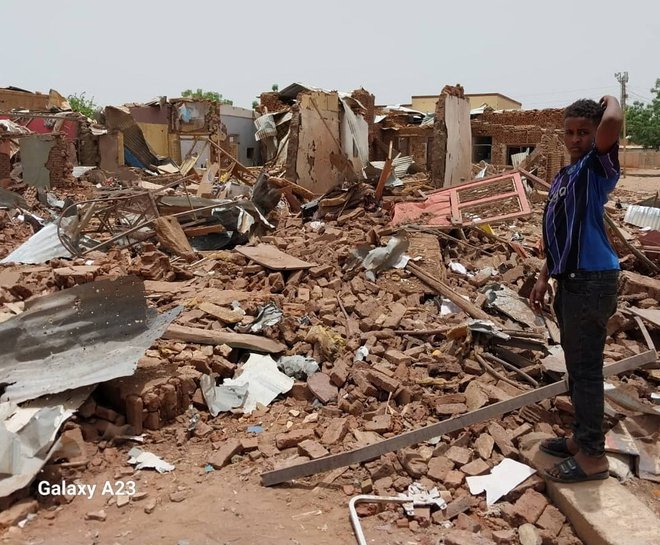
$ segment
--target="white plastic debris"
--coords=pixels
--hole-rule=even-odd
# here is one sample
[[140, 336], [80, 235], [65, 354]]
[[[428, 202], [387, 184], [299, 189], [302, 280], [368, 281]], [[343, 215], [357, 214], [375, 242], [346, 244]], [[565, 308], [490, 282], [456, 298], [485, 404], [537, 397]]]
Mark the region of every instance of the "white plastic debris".
[[255, 410], [258, 404], [268, 406], [279, 394], [288, 392], [294, 384], [294, 379], [279, 371], [276, 363], [270, 356], [253, 353], [241, 368], [241, 374], [237, 379], [225, 379], [223, 386], [240, 386], [247, 385], [248, 389], [247, 396], [242, 406], [244, 413], [248, 414]]
[[458, 313], [462, 311], [456, 304], [449, 300], [443, 298], [440, 309], [440, 316], [445, 316]]
[[354, 362], [363, 361], [364, 361], [369, 354], [369, 350], [367, 346], [363, 345], [358, 348], [355, 354], [354, 358]]
[[166, 462], [161, 458], [150, 452], [134, 447], [128, 452], [129, 458], [128, 463], [135, 466], [136, 469], [143, 469], [147, 468], [154, 469], [160, 473], [169, 472], [175, 469], [175, 466]]
[[508, 458], [506, 458], [494, 467], [489, 475], [468, 477], [466, 478], [471, 494], [477, 495], [485, 491], [486, 495], [487, 505], [492, 505], [509, 492], [536, 472], [536, 470], [529, 466]]
[[467, 276], [468, 274], [467, 268], [465, 266], [458, 262], [450, 262], [449, 267], [451, 271], [462, 275]]
[[312, 358], [295, 354], [294, 356], [283, 356], [277, 361], [278, 368], [288, 376], [301, 380], [306, 380], [307, 378], [320, 370], [319, 364]]
[[407, 494], [399, 493], [398, 497], [405, 498], [410, 498], [411, 501], [403, 504], [404, 510], [408, 516], [414, 516], [414, 506], [435, 505], [440, 509], [448, 507], [445, 501], [440, 495], [437, 487], [433, 487], [431, 490], [427, 490], [425, 486], [420, 483], [411, 483], [408, 488]]

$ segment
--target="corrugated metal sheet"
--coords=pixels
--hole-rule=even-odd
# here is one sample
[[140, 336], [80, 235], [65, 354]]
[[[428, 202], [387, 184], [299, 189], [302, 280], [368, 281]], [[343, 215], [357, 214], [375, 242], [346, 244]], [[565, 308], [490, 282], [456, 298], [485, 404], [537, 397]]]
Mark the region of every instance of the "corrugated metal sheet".
[[660, 208], [642, 206], [634, 205], [630, 205], [627, 210], [623, 221], [639, 227], [649, 227], [655, 230], [660, 230]]
[[18, 316], [0, 324], [0, 384], [7, 385], [0, 401], [20, 402], [133, 374], [138, 360], [181, 311], [181, 306], [161, 315], [146, 306], [144, 282], [130, 275], [113, 281], [105, 280], [95, 281], [26, 302], [26, 310]]
[[57, 233], [57, 225], [55, 222], [47, 225], [31, 237], [19, 247], [1, 261], [0, 263], [15, 263], [38, 264], [44, 263], [49, 260], [60, 257], [71, 257], [71, 255], [61, 243]]
[[[395, 158], [392, 162], [394, 175], [399, 178], [405, 176], [408, 171], [410, 167], [414, 162], [413, 158], [410, 156], [402, 156]], [[383, 161], [371, 161], [369, 165], [379, 171], [383, 170], [385, 162]]]

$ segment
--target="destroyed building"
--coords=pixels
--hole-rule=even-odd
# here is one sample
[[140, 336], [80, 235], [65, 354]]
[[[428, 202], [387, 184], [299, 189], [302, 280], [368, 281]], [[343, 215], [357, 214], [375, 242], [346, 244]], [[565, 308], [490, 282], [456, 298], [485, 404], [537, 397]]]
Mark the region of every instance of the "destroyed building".
[[[550, 299], [538, 315], [526, 299], [544, 262], [540, 222], [553, 160], [541, 161], [544, 137], [554, 136], [560, 111], [472, 113], [462, 86], [446, 86], [435, 102], [434, 117], [406, 108], [375, 109], [373, 96], [363, 89], [347, 94], [297, 84], [262, 96], [255, 128], [264, 167], [242, 162], [243, 127], [223, 121], [223, 106], [178, 99], [106, 109], [100, 144], [122, 169], [55, 185], [36, 199], [17, 148], [30, 127], [1, 121], [0, 152], [12, 154], [14, 173], [0, 187], [0, 489], [0, 531], [21, 542], [53, 539], [54, 529], [65, 540], [117, 541], [132, 533], [144, 543], [162, 539], [163, 518], [177, 523], [191, 541], [208, 539], [208, 525], [180, 524], [193, 516], [223, 523], [223, 541], [245, 539], [247, 526], [260, 523], [264, 535], [283, 530], [282, 542], [343, 543], [362, 538], [456, 545], [580, 545], [612, 531], [650, 545], [660, 532], [652, 488], [660, 479], [657, 433], [660, 261], [656, 194], [617, 187], [606, 206], [608, 226], [622, 269], [617, 311], [610, 321], [604, 357], [608, 422], [607, 447], [615, 477], [575, 489], [546, 483], [536, 471], [546, 463], [536, 450], [539, 439], [564, 436], [573, 418], [557, 324]], [[136, 495], [91, 498], [49, 497], [36, 484], [124, 480], [138, 483]], [[492, 171], [472, 161], [474, 135], [491, 136]], [[508, 164], [508, 148], [536, 146], [517, 168]], [[622, 507], [636, 513], [634, 528], [620, 515]], [[369, 505], [373, 494], [387, 499]]]

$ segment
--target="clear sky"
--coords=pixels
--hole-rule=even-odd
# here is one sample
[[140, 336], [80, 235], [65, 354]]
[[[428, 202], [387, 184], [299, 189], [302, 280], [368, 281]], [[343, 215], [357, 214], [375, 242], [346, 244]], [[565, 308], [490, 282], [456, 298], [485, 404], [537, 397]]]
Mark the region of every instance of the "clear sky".
[[162, 95], [173, 97], [189, 87], [218, 91], [239, 106], [249, 107], [257, 95], [277, 83], [280, 89], [293, 82], [304, 82], [328, 89], [349, 90], [362, 86], [374, 93], [378, 104], [409, 103], [411, 95], [438, 94], [445, 84], [462, 83], [467, 93], [500, 92], [522, 102], [525, 108], [562, 106], [580, 97], [600, 98], [603, 94], [620, 95], [614, 72], [629, 71], [629, 100], [651, 98], [650, 89], [660, 74], [660, 2], [654, 0], [615, 1], [611, 0], [474, 0], [470, 1], [414, 0], [337, 0], [322, 2], [311, 0], [247, 1], [101, 0], [1, 0], [2, 36], [0, 84], [47, 92], [51, 87], [65, 95], [84, 91], [100, 105], [147, 101]]

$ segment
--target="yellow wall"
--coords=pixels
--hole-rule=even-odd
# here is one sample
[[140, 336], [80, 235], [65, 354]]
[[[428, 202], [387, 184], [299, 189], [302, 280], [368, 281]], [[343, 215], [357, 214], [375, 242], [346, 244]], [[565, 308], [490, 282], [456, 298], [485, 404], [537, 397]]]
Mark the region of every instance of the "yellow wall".
[[513, 109], [518, 110], [522, 108], [518, 103], [496, 94], [482, 95], [472, 95], [466, 94], [466, 96], [470, 101], [470, 105], [471, 109], [480, 108], [484, 103], [496, 110], [508, 110]]
[[163, 156], [169, 156], [168, 129], [168, 126], [164, 124], [144, 123], [137, 123], [144, 135], [145, 139], [152, 150], [155, 154]]
[[[473, 95], [468, 94], [464, 95], [470, 100], [470, 109], [480, 108], [484, 103], [496, 110], [521, 109], [518, 103], [496, 94], [482, 95]], [[411, 108], [426, 113], [434, 113], [438, 96], [432, 96], [428, 97], [424, 96], [413, 97], [411, 98], [412, 103]]]
[[412, 103], [411, 108], [425, 113], [434, 113], [436, 108], [436, 104], [438, 97], [434, 96], [435, 97], [412, 97]]

